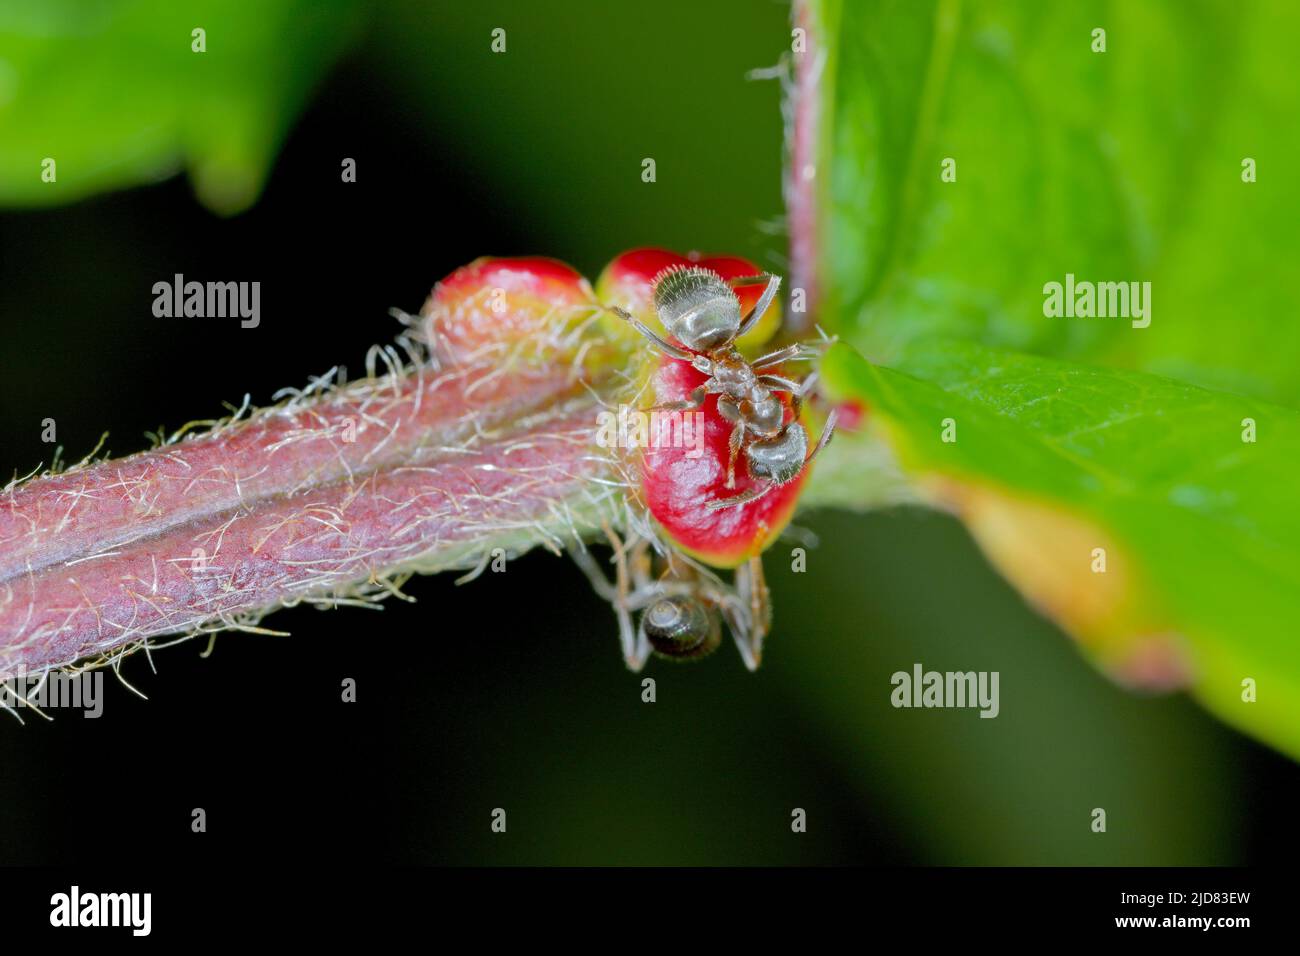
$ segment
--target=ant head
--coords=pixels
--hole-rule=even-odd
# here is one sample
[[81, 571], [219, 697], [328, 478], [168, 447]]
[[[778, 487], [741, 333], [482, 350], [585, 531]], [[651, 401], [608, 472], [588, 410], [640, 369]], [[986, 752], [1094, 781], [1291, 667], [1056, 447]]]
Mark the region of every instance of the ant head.
[[700, 658], [713, 652], [719, 646], [721, 639], [721, 627], [718, 613], [698, 599], [687, 597], [665, 597], [650, 605], [641, 616], [640, 628], [657, 654], [681, 660]]
[[715, 272], [698, 266], [676, 266], [663, 271], [654, 280], [653, 299], [656, 312], [665, 328], [689, 349], [699, 352], [709, 352], [733, 341], [739, 331], [742, 319], [740, 303], [730, 285]]

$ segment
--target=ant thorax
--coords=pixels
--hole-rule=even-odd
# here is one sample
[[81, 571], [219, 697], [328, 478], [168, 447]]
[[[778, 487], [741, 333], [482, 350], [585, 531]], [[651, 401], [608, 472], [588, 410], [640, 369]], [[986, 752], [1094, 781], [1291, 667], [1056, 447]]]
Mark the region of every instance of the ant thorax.
[[719, 412], [731, 422], [743, 421], [746, 432], [763, 437], [770, 437], [780, 432], [785, 424], [785, 406], [759, 379], [749, 362], [732, 347], [715, 357], [711, 370], [714, 388], [719, 394]]
[[748, 398], [758, 383], [756, 374], [747, 360], [734, 348], [729, 348], [710, 354], [711, 364], [710, 373], [719, 391], [736, 399]]

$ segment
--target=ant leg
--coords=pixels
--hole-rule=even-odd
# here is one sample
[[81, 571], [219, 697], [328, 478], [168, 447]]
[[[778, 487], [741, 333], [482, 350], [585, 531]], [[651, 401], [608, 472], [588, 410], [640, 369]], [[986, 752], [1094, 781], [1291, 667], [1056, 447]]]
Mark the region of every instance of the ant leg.
[[648, 538], [637, 536], [635, 540], [629, 544], [630, 557], [628, 563], [632, 591], [629, 596], [628, 607], [631, 612], [641, 610], [665, 596], [665, 590], [661, 581], [652, 579], [653, 560], [650, 553], [651, 543]]
[[777, 391], [788, 392], [801, 398], [807, 392], [806, 383], [800, 383], [786, 377], [773, 374], [758, 375], [758, 381], [772, 390]]
[[741, 421], [741, 414], [739, 406], [735, 399], [728, 395], [721, 389], [719, 389], [719, 396], [717, 404], [717, 409], [721, 417], [725, 420], [733, 424]]
[[649, 340], [652, 345], [668, 356], [683, 361], [690, 362], [693, 358], [692, 354], [667, 342], [625, 310], [615, 306], [607, 306], [606, 308], [630, 324]]
[[822, 433], [817, 444], [809, 455], [805, 460], [805, 466], [809, 465], [820, 451], [829, 443], [833, 434], [838, 414], [838, 409], [832, 409], [826, 420]]
[[598, 595], [605, 600], [617, 611], [619, 604], [623, 604], [629, 612], [637, 612], [662, 596], [662, 588], [654, 582], [635, 583], [626, 596], [620, 597], [617, 588], [605, 580], [597, 565], [591, 558], [589, 554], [584, 552], [570, 552], [578, 566], [588, 577]]
[[759, 658], [754, 655], [754, 632], [738, 609], [724, 604], [721, 609], [724, 618], [732, 635], [737, 648], [747, 669], [752, 672], [759, 667]]
[[782, 277], [774, 275], [764, 274], [757, 276], [744, 277], [730, 281], [732, 286], [753, 285], [760, 281], [766, 281], [766, 286], [754, 307], [743, 319], [737, 333], [737, 337], [745, 334], [752, 326], [769, 308], [779, 289]]
[[626, 666], [634, 672], [640, 672], [649, 654], [648, 640], [638, 634], [632, 623], [629, 605], [629, 573], [627, 555], [628, 548], [608, 524], [604, 523], [602, 528], [613, 549], [616, 566], [616, 585], [611, 587], [588, 554], [582, 552], [586, 564], [574, 554], [575, 560], [587, 571], [598, 593], [608, 594], [618, 620], [621, 646]]
[[751, 608], [754, 615], [754, 625], [758, 633], [760, 642], [766, 636], [770, 629], [772, 621], [772, 607], [770, 591], [766, 583], [765, 574], [761, 556], [755, 556], [750, 559], [750, 568], [754, 591], [751, 601]]
[[761, 557], [754, 556], [736, 572], [736, 584], [738, 593], [743, 602], [747, 605], [750, 625], [746, 640], [746, 646], [739, 644], [742, 656], [749, 670], [756, 670], [761, 662], [763, 643], [771, 623], [772, 614], [770, 592], [766, 584]]
[[[588, 551], [570, 551], [572, 558], [589, 579], [596, 593], [613, 607], [618, 619], [621, 649], [627, 666], [635, 672], [640, 670], [649, 652], [648, 647], [639, 646], [648, 642], [639, 640], [633, 628], [629, 609], [630, 601], [626, 589], [626, 574], [619, 573], [620, 583], [618, 587], [610, 584]], [[621, 552], [615, 552], [618, 563], [623, 564]]]
[[782, 376], [767, 374], [758, 376], [759, 382], [774, 391], [789, 392], [792, 397], [792, 403], [793, 419], [797, 421], [801, 413], [802, 403], [805, 396], [811, 392], [817, 381], [818, 374], [814, 372], [801, 382], [796, 382]]
[[581, 550], [570, 550], [570, 556], [588, 578], [598, 596], [609, 603], [615, 604], [618, 598], [617, 590], [607, 579], [590, 553], [583, 545]]
[[728, 584], [715, 578], [701, 587], [701, 594], [707, 601], [717, 607], [726, 623], [741, 656], [748, 670], [753, 671], [758, 667], [759, 660], [755, 655], [755, 630], [751, 619], [750, 602], [746, 589], [749, 583], [743, 566], [736, 571], [732, 583]]
[[780, 278], [770, 273], [763, 272], [751, 275], [737, 276], [725, 281], [734, 288], [767, 283], [774, 278]]
[[710, 502], [705, 506], [707, 511], [715, 511], [723, 508], [737, 506], [751, 502], [760, 498], [779, 485], [775, 482], [768, 482], [757, 490], [752, 488], [738, 495], [728, 498]]
[[703, 405], [706, 398], [706, 389], [703, 385], [695, 389], [690, 393], [691, 397], [686, 400], [667, 402], [643, 408], [643, 412], [666, 411], [676, 411], [697, 410]]
[[738, 420], [733, 428], [729, 441], [729, 450], [726, 487], [730, 489], [735, 487], [735, 467], [737, 458], [739, 454], [744, 434], [745, 426], [743, 421]]
[[756, 557], [736, 570], [734, 587], [714, 595], [713, 599], [718, 605], [730, 629], [738, 650], [748, 670], [755, 671], [761, 663], [763, 643], [771, 623], [770, 593], [765, 583], [761, 559]]
[[790, 361], [810, 360], [821, 356], [824, 350], [815, 346], [810, 346], [803, 343], [797, 343], [762, 356], [751, 363], [751, 368], [756, 371]]
[[620, 632], [620, 640], [626, 665], [633, 672], [641, 672], [650, 651], [648, 640], [633, 627], [629, 607], [629, 572], [627, 556], [627, 547], [609, 525], [606, 523], [601, 526], [614, 549], [616, 559], [618, 599], [615, 606]]
[[651, 556], [650, 552], [651, 542], [646, 538], [638, 535], [628, 545], [631, 556], [629, 562], [629, 567], [633, 584], [638, 590], [647, 587], [650, 583]]

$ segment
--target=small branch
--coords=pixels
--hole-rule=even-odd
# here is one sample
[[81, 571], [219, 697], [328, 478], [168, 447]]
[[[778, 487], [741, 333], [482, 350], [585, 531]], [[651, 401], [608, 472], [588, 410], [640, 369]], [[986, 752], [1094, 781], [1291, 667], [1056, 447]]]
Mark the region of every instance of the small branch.
[[389, 372], [343, 387], [320, 384], [288, 401], [121, 460], [92, 463], [0, 490], [0, 677], [115, 656], [158, 636], [252, 627], [271, 609], [304, 601], [330, 603], [383, 598], [412, 573], [475, 567], [498, 548], [511, 557], [539, 544], [559, 551], [620, 513], [628, 496], [617, 461], [592, 441], [602, 390], [616, 387], [616, 376], [579, 365], [589, 315], [549, 317], [548, 330], [567, 329], [572, 334], [489, 339], [451, 361], [416, 340], [403, 340], [414, 361], [400, 365], [392, 348], [371, 353], [389, 364]]

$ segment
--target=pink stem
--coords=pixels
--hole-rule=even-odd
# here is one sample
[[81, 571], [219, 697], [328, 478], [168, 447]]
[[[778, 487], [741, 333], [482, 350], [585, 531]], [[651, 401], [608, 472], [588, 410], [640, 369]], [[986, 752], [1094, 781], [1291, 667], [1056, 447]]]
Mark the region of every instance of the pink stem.
[[594, 514], [610, 512], [620, 490], [608, 481], [612, 464], [592, 447], [597, 401], [575, 377], [573, 368], [534, 364], [509, 371], [490, 360], [441, 370], [427, 363], [254, 413], [249, 419], [118, 461], [97, 463], [0, 491], [0, 677], [114, 653], [154, 636], [249, 625], [281, 603], [381, 595], [391, 589], [390, 579], [409, 572], [472, 566], [498, 547], [512, 555], [538, 543], [557, 547], [590, 530]]
[[804, 29], [807, 40], [807, 51], [795, 56], [794, 80], [788, 91], [786, 144], [785, 197], [790, 234], [791, 276], [792, 288], [804, 289], [806, 306], [802, 313], [792, 314], [788, 320], [789, 327], [803, 333], [810, 329], [819, 304], [820, 288], [817, 272], [818, 254], [817, 178], [830, 176], [830, 169], [817, 169], [817, 150], [820, 127], [821, 94], [820, 83], [827, 55], [821, 45], [824, 41], [807, 0], [795, 0], [791, 14], [795, 26]]

